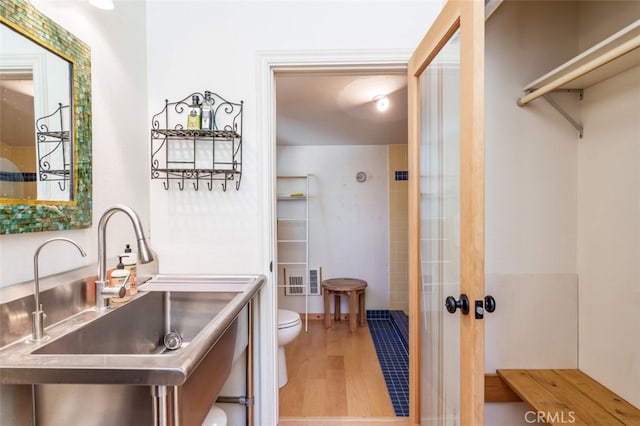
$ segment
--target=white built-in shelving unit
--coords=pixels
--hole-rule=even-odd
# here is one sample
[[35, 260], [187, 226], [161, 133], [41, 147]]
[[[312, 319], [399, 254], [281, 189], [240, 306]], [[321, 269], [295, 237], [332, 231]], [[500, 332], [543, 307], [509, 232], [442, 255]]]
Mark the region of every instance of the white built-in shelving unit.
[[308, 328], [308, 298], [312, 290], [310, 286], [309, 247], [309, 175], [300, 175], [298, 176], [277, 176], [277, 267], [278, 287], [284, 288], [284, 296], [305, 296], [305, 332]]

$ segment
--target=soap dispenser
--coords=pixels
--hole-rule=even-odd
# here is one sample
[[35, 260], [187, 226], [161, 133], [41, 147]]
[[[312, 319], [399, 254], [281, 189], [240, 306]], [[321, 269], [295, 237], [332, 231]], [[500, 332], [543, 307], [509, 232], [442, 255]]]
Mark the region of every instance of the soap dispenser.
[[128, 282], [130, 286], [130, 295], [132, 296], [136, 294], [138, 290], [137, 289], [138, 284], [137, 279], [137, 254], [132, 251], [130, 244], [126, 244], [122, 257], [125, 258], [121, 261], [124, 265], [125, 270], [129, 271], [129, 278]]
[[118, 287], [125, 286], [126, 292], [125, 296], [121, 298], [117, 297], [111, 298], [110, 300], [115, 303], [127, 301], [131, 298], [130, 287], [129, 281], [130, 273], [125, 267], [124, 263], [122, 261], [123, 258], [129, 256], [119, 255], [119, 261], [115, 269], [111, 272], [110, 281], [110, 287]]

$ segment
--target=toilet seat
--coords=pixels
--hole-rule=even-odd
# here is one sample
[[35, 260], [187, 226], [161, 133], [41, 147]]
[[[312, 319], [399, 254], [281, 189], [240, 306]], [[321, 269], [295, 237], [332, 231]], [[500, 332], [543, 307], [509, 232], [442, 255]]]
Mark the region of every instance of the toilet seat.
[[298, 326], [302, 322], [299, 314], [295, 312], [287, 310], [279, 309], [277, 317], [278, 325], [279, 330]]

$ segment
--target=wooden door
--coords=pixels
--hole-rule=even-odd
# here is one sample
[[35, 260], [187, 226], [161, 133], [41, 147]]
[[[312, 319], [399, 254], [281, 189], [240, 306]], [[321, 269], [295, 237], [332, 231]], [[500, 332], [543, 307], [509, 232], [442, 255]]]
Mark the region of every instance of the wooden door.
[[[410, 424], [420, 424], [477, 426], [484, 424], [484, 324], [481, 318], [476, 318], [476, 301], [482, 303], [484, 296], [484, 114], [484, 3], [480, 0], [449, 0], [412, 56], [408, 65], [410, 195], [409, 208], [410, 246], [409, 250], [410, 312]], [[464, 295], [468, 301], [468, 313], [462, 313]], [[446, 301], [455, 312], [450, 314], [445, 307]]]

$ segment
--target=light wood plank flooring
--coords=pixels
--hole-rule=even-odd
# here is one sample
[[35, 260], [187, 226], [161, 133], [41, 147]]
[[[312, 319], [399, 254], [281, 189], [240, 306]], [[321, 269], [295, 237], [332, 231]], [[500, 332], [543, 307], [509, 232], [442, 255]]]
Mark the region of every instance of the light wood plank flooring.
[[370, 417], [305, 417], [298, 418], [294, 417], [280, 418], [279, 426], [409, 426], [408, 417], [380, 417], [376, 418]]
[[395, 415], [368, 327], [358, 327], [356, 334], [350, 332], [348, 320], [334, 323], [333, 330], [324, 328], [323, 321], [310, 320], [308, 332], [302, 331], [295, 341], [286, 346], [289, 381], [287, 385], [280, 390], [279, 401], [281, 424], [289, 424], [286, 418], [317, 417], [391, 417]]

